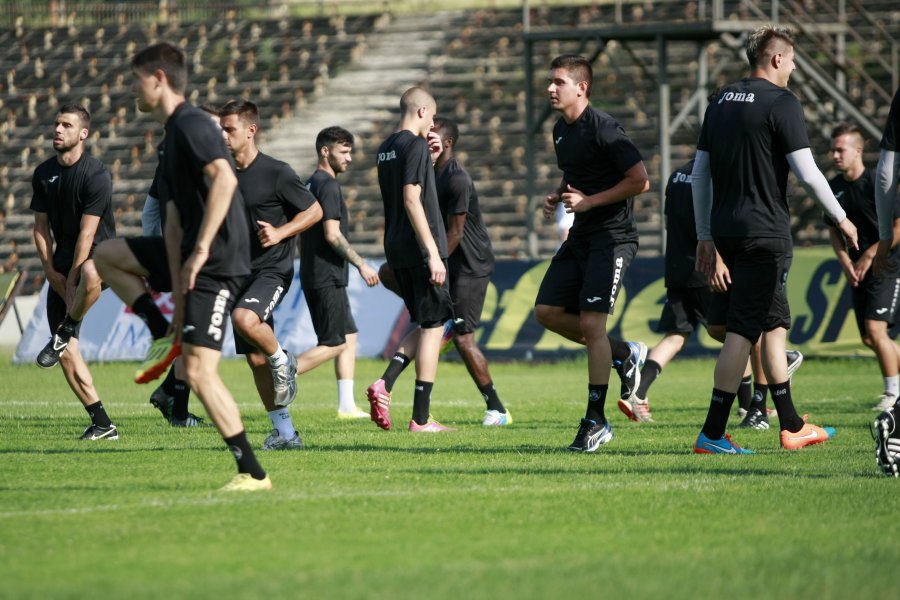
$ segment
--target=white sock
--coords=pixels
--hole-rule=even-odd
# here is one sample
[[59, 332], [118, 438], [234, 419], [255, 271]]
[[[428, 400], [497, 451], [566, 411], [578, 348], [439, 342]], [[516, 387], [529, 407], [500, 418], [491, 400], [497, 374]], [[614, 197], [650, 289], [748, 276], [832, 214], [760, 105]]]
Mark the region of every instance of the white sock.
[[286, 365], [288, 362], [288, 358], [280, 344], [279, 344], [276, 352], [272, 355], [267, 357], [269, 362], [270, 366], [275, 367]]
[[357, 408], [355, 404], [353, 393], [354, 381], [353, 379], [343, 379], [337, 380], [338, 396], [339, 403], [337, 411], [347, 413], [355, 412]]
[[287, 408], [286, 407], [267, 412], [274, 427], [282, 437], [288, 440], [293, 439], [295, 432], [295, 428]]
[[900, 376], [895, 376], [891, 377], [884, 377], [885, 394], [894, 396], [896, 399], [900, 393]]

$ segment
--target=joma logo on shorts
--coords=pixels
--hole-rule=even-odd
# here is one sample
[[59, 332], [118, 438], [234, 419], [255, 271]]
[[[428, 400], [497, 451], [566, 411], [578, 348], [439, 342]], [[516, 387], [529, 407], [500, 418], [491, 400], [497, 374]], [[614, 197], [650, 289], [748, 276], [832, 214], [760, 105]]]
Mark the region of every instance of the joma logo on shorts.
[[737, 92], [728, 92], [719, 99], [718, 104], [727, 101], [740, 102], [744, 102], [753, 103], [755, 100], [755, 96], [753, 93]]
[[269, 316], [277, 305], [280, 298], [284, 290], [283, 286], [278, 286], [272, 299], [269, 303], [264, 313], [262, 321], [268, 320]]
[[217, 295], [214, 304], [209, 327], [207, 333], [217, 342], [221, 342], [223, 335], [223, 324], [225, 321], [225, 317], [227, 302], [230, 297], [230, 292], [226, 289], [222, 289]]
[[624, 264], [624, 259], [621, 257], [617, 257], [615, 263], [616, 268], [614, 272], [613, 285], [611, 290], [610, 299], [610, 310], [614, 307], [616, 296], [617, 290], [620, 280], [621, 276], [621, 272]]

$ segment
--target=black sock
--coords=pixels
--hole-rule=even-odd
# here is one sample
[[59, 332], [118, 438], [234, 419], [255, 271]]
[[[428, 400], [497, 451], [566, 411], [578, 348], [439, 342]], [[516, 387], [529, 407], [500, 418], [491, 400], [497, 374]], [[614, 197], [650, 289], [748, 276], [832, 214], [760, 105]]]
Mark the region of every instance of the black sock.
[[605, 411], [605, 403], [608, 389], [608, 385], [601, 385], [589, 384], [589, 394], [587, 408], [585, 418], [590, 419], [601, 425], [606, 424]]
[[[188, 405], [190, 393], [190, 388], [185, 381], [174, 378], [172, 395], [174, 399], [172, 410], [172, 416], [180, 420], [188, 419], [189, 414], [188, 409]], [[172, 368], [170, 372], [175, 372]]]
[[754, 393], [752, 397], [751, 407], [757, 409], [765, 415], [766, 409], [766, 399], [769, 386], [766, 384], [758, 384], [754, 383]]
[[76, 321], [70, 315], [66, 314], [65, 318], [58, 328], [56, 334], [61, 338], [67, 341], [73, 336], [75, 335], [81, 322], [80, 320]]
[[145, 322], [154, 340], [165, 337], [169, 327], [169, 323], [163, 315], [153, 300], [149, 293], [145, 293], [136, 299], [131, 308], [140, 319]]
[[790, 381], [779, 384], [770, 384], [773, 400], [778, 416], [781, 430], [787, 430], [793, 433], [800, 431], [804, 425], [804, 421], [797, 413], [792, 401]]
[[161, 385], [162, 389], [170, 396], [174, 396], [175, 388], [174, 388], [176, 381], [179, 381], [176, 376], [175, 372], [175, 368], [173, 364], [169, 369], [166, 377]]
[[751, 376], [747, 376], [742, 378], [737, 394], [739, 407], [745, 410], [749, 410], [752, 401], [751, 384]]
[[640, 384], [637, 390], [636, 394], [638, 398], [645, 400], [650, 386], [661, 373], [662, 367], [655, 361], [651, 359], [647, 359], [641, 371]]
[[248, 441], [245, 432], [241, 431], [237, 435], [224, 439], [236, 460], [239, 473], [249, 473], [254, 479], [261, 480], [266, 477], [266, 473], [258, 462]]
[[91, 405], [85, 407], [85, 408], [91, 419], [92, 423], [100, 427], [106, 428], [111, 425], [111, 421], [106, 412], [101, 402], [99, 401]]
[[736, 394], [727, 392], [714, 388], [712, 392], [710, 406], [707, 417], [702, 429], [702, 433], [708, 438], [714, 440], [721, 439], [725, 432], [728, 418], [736, 396]]
[[477, 386], [486, 403], [488, 410], [495, 410], [505, 414], [506, 410], [498, 396], [497, 392], [492, 381], [482, 386]]
[[627, 342], [615, 338], [609, 337], [609, 344], [610, 344], [612, 360], [614, 365], [618, 365], [627, 360], [631, 353], [631, 348]]
[[398, 351], [391, 360], [382, 377], [385, 383], [385, 389], [389, 392], [391, 391], [396, 380], [402, 372], [411, 362], [410, 358]]
[[419, 425], [423, 425], [427, 423], [430, 413], [430, 404], [431, 394], [433, 387], [433, 382], [425, 382], [417, 379], [415, 383], [413, 411], [412, 419]]

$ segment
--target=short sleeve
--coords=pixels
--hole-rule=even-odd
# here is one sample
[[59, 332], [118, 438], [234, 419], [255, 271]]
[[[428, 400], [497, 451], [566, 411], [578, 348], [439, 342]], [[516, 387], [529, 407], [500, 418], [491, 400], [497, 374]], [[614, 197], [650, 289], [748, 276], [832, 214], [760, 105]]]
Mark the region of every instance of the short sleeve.
[[597, 128], [596, 140], [619, 172], [623, 174], [642, 160], [641, 154], [628, 137], [619, 123], [610, 123]]
[[322, 220], [341, 220], [341, 211], [342, 195], [338, 181], [331, 179], [322, 184], [318, 190], [319, 194], [318, 201], [322, 207], [323, 213]]
[[207, 165], [219, 159], [230, 160], [230, 155], [223, 139], [221, 131], [214, 122], [200, 112], [197, 116], [184, 120], [183, 126], [178, 129], [178, 144], [187, 152], [188, 156], [194, 163], [194, 167], [201, 170]]
[[306, 210], [312, 206], [316, 201], [316, 199], [293, 169], [285, 163], [281, 168], [278, 174], [278, 180], [276, 184], [276, 195], [287, 209], [295, 214]]
[[810, 147], [803, 111], [799, 101], [792, 93], [786, 92], [773, 103], [770, 118], [775, 138], [786, 155], [798, 150]]
[[430, 155], [425, 140], [417, 137], [409, 146], [409, 150], [404, 158], [403, 173], [403, 185], [422, 184], [426, 179], [426, 169], [432, 168]]
[[459, 171], [452, 176], [449, 183], [450, 202], [448, 204], [448, 214], [467, 214], [471, 198], [471, 192], [473, 185], [470, 177], [464, 171]]
[[111, 209], [112, 197], [112, 183], [110, 173], [105, 169], [97, 169], [85, 182], [83, 196], [83, 214], [94, 216], [102, 216]]
[[33, 174], [32, 181], [33, 194], [30, 206], [31, 210], [36, 212], [47, 213], [48, 211], [46, 192], [45, 185], [41, 180], [37, 169]]

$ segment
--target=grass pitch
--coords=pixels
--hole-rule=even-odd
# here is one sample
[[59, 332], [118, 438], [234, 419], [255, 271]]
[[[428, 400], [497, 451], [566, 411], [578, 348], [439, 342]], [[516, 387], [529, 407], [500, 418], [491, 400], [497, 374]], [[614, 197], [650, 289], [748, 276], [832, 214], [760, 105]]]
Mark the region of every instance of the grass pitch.
[[[616, 439], [593, 455], [567, 453], [586, 398], [586, 362], [491, 365], [496, 386], [516, 420], [510, 428], [487, 430], [480, 425], [484, 404], [460, 363], [441, 364], [432, 404], [435, 417], [460, 429], [447, 435], [411, 435], [403, 427], [411, 412], [412, 372], [404, 373], [394, 392], [395, 431], [381, 432], [369, 421], [348, 423], [335, 420], [336, 386], [328, 366], [302, 377], [292, 413], [308, 448], [300, 452], [259, 453], [276, 486], [273, 492], [231, 496], [214, 491], [234, 474], [233, 460], [214, 429], [171, 429], [147, 402], [152, 387], [131, 384], [133, 364], [94, 365], [91, 369], [105, 405], [120, 429], [120, 441], [87, 443], [76, 440], [89, 421], [58, 371], [10, 365], [8, 354], [0, 359], [0, 598], [80, 597], [315, 598], [513, 598], [612, 597], [847, 598], [900, 596], [897, 511], [900, 482], [878, 474], [868, 427], [881, 380], [875, 360], [807, 360], [795, 378], [795, 401], [817, 424], [837, 426], [839, 435], [829, 443], [791, 453], [779, 450], [776, 430], [760, 432], [730, 429], [739, 443], [759, 452], [752, 456], [699, 456], [689, 453], [708, 406], [712, 360], [675, 360], [650, 391], [655, 424], [631, 424], [608, 402]], [[222, 375], [238, 400], [252, 444], [257, 448], [271, 428], [242, 361], [225, 361]], [[364, 386], [381, 374], [381, 361], [360, 361], [357, 372], [358, 405], [364, 406]], [[191, 410], [205, 414], [194, 397]]]

